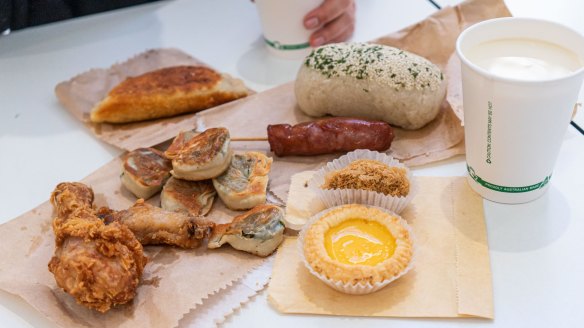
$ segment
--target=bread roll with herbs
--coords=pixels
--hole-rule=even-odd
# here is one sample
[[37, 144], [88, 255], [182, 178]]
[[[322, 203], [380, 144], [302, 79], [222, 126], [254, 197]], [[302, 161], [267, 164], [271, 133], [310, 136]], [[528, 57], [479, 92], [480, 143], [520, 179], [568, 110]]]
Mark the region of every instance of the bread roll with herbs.
[[446, 92], [446, 82], [440, 69], [434, 64], [424, 58], [406, 51], [383, 45], [360, 43], [338, 43], [320, 47], [312, 51], [305, 61], [299, 71], [295, 85], [296, 98], [301, 110], [309, 115], [318, 117], [326, 115], [358, 117], [385, 121], [393, 125], [408, 129], [419, 129], [434, 119], [438, 113]]

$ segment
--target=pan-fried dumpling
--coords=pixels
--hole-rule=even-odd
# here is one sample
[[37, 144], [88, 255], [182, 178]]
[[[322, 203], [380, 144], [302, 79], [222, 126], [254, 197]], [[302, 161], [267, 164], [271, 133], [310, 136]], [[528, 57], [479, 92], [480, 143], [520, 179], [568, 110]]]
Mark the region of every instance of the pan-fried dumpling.
[[172, 160], [173, 169], [171, 172], [174, 177], [185, 180], [196, 181], [208, 179], [218, 176], [224, 172], [230, 164], [232, 155], [229, 132], [226, 128], [210, 128], [199, 134], [193, 136], [187, 133], [177, 136], [165, 154]]
[[173, 140], [171, 144], [165, 152], [166, 157], [170, 159], [175, 158], [185, 145], [189, 141], [194, 137], [199, 134], [199, 133], [194, 130], [187, 131], [181, 131]]
[[264, 257], [273, 253], [283, 240], [284, 225], [283, 223], [284, 211], [278, 206], [265, 204], [257, 206], [245, 213], [234, 218], [230, 224], [216, 225], [213, 229], [211, 236], [208, 243], [208, 248], [219, 248], [225, 243], [230, 244], [233, 248]]
[[211, 209], [216, 193], [210, 180], [196, 181], [192, 181], [182, 180], [171, 177], [165, 184], [161, 193], [161, 207], [166, 210], [176, 212], [181, 211], [185, 211], [194, 216], [206, 215]]
[[226, 206], [235, 210], [243, 210], [252, 208], [257, 205], [265, 203], [268, 180], [268, 174], [270, 170], [272, 159], [261, 153], [257, 152], [246, 152], [246, 153], [233, 155], [229, 168], [221, 175], [213, 179], [213, 184], [219, 196]]
[[122, 184], [138, 198], [148, 199], [161, 190], [163, 185], [170, 176], [171, 162], [166, 158], [162, 152], [152, 148], [140, 148], [130, 152], [125, 156], [123, 164], [123, 171], [121, 175]]

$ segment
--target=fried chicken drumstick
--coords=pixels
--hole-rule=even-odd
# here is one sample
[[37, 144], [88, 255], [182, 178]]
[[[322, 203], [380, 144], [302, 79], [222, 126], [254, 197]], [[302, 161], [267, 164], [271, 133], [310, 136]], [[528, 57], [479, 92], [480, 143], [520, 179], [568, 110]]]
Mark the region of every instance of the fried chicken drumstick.
[[206, 221], [201, 217], [191, 215], [186, 212], [173, 212], [167, 211], [144, 202], [144, 200], [139, 199], [133, 206], [125, 210], [117, 211], [106, 208], [99, 208], [98, 215], [104, 219], [106, 223], [111, 222], [118, 222], [129, 228], [143, 245], [170, 245], [189, 249], [198, 247], [204, 238], [208, 236], [214, 224]]
[[134, 298], [147, 259], [144, 255], [142, 246], [131, 231], [117, 221], [107, 225], [98, 217], [92, 206], [94, 197], [93, 192], [88, 186], [80, 183], [60, 183], [51, 194], [51, 201], [57, 214], [53, 221], [53, 228], [56, 240], [56, 250], [48, 265], [49, 271], [53, 273], [58, 286], [75, 298], [78, 303], [101, 312], [105, 312], [115, 305], [127, 303]]

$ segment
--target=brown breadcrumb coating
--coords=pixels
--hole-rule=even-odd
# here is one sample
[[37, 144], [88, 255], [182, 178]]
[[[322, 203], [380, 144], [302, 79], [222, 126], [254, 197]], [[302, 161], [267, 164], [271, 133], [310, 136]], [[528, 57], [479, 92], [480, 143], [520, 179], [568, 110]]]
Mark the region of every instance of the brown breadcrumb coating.
[[173, 212], [145, 203], [143, 199], [139, 199], [133, 206], [125, 210], [115, 211], [104, 209], [99, 209], [99, 215], [105, 214], [103, 217], [106, 222], [112, 222], [121, 224], [131, 230], [139, 242], [143, 245], [170, 245], [188, 249], [197, 248], [201, 243], [210, 233], [214, 223], [207, 221], [202, 216], [194, 216], [185, 211]]
[[51, 196], [51, 201], [57, 215], [53, 221], [53, 228], [55, 235], [55, 253], [48, 265], [49, 271], [53, 273], [58, 286], [75, 298], [78, 303], [101, 312], [106, 312], [113, 306], [130, 302], [134, 297], [147, 260], [143, 253], [143, 248], [134, 235], [128, 228], [117, 222], [106, 225], [98, 216], [92, 205], [94, 197], [93, 191], [87, 186], [80, 183], [61, 183], [56, 187]]
[[379, 161], [373, 160], [362, 159], [353, 162], [344, 168], [340, 170], [330, 172], [325, 177], [325, 182], [321, 188], [324, 189], [357, 189], [373, 191], [393, 196], [405, 196], [409, 194], [410, 188], [410, 183], [407, 176], [407, 172], [405, 168], [395, 167], [391, 167]]

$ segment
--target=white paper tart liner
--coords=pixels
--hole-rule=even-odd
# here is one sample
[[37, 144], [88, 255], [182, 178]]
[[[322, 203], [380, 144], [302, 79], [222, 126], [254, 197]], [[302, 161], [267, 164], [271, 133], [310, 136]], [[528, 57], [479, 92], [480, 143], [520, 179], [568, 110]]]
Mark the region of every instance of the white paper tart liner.
[[411, 228], [403, 218], [388, 209], [369, 205], [363, 205], [368, 208], [375, 207], [399, 219], [399, 224], [403, 226], [408, 232], [412, 243], [412, 257], [406, 268], [397, 275], [389, 279], [374, 284], [368, 283], [357, 283], [359, 284], [344, 283], [340, 281], [335, 281], [322, 274], [315, 271], [306, 259], [304, 252], [304, 239], [308, 229], [324, 215], [333, 210], [342, 206], [342, 205], [331, 208], [329, 208], [318, 213], [311, 217], [300, 232], [298, 236], [298, 241], [297, 245], [299, 254], [302, 261], [311, 274], [318, 278], [330, 287], [336, 290], [347, 294], [362, 295], [373, 293], [383, 288], [389, 284], [407, 273], [413, 268], [415, 259], [416, 247], [415, 236], [414, 236]]
[[[385, 208], [398, 214], [402, 212], [411, 201], [417, 191], [417, 186], [413, 178], [412, 172], [404, 165], [392, 157], [384, 153], [373, 151], [359, 149], [348, 153], [328, 163], [314, 174], [308, 184], [325, 204], [329, 207], [345, 204], [365, 204]], [[393, 196], [373, 191], [354, 189], [322, 189], [321, 187], [325, 181], [325, 176], [330, 172], [339, 170], [360, 159], [365, 159], [376, 160], [392, 167], [406, 168], [407, 176], [410, 183], [410, 190], [407, 196]]]

